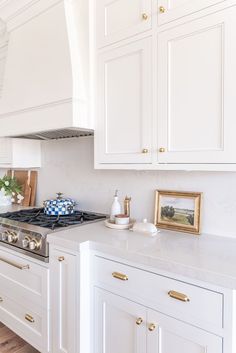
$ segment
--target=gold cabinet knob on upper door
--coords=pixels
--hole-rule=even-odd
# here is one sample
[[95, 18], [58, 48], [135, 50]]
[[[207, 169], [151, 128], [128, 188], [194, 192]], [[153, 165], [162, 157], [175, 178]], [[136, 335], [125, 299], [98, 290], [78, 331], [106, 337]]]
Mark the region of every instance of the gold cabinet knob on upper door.
[[145, 154], [149, 153], [149, 150], [145, 148], [142, 150], [143, 155], [144, 154]]
[[159, 12], [161, 13], [165, 13], [165, 8], [162, 6], [159, 7]]
[[148, 15], [145, 13], [142, 14], [142, 19], [144, 20], [148, 20]]
[[139, 327], [143, 322], [143, 319], [142, 318], [138, 318], [136, 321], [136, 323]]
[[164, 153], [166, 151], [165, 148], [161, 147], [160, 149], [159, 147], [159, 152], [162, 153]]
[[151, 332], [155, 330], [156, 326], [155, 324], [151, 323], [148, 328], [149, 331]]
[[58, 256], [58, 261], [61, 262], [63, 262], [65, 260], [64, 256], [60, 256], [59, 258]]

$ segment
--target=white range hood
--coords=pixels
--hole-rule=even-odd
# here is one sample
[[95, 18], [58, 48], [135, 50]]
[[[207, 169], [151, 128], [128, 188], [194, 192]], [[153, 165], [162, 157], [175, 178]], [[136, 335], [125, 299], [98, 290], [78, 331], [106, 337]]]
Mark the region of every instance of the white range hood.
[[92, 134], [93, 130], [93, 123], [90, 119], [89, 102], [89, 39], [88, 0], [0, 0], [0, 136], [21, 136], [42, 139], [67, 137]]

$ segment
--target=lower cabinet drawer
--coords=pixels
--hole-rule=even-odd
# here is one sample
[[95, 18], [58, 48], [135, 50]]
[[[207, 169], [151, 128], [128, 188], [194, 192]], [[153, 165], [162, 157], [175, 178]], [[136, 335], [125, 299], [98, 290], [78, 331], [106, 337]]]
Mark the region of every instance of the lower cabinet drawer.
[[95, 277], [94, 278], [95, 284], [100, 287], [128, 298], [137, 302], [141, 300], [144, 304], [154, 309], [175, 317], [186, 322], [213, 330], [223, 328], [223, 294], [204, 288], [173, 279], [142, 270], [117, 262], [95, 256], [93, 265]]
[[33, 307], [39, 306], [42, 307], [47, 308], [48, 302], [48, 272], [49, 270], [45, 267], [31, 261], [27, 258], [25, 258], [11, 254], [10, 252], [4, 251], [0, 249], [0, 296], [4, 294], [16, 301], [21, 302], [22, 304], [30, 302]]
[[0, 295], [0, 322], [3, 323], [28, 342], [33, 346], [38, 349], [44, 352], [48, 352], [48, 314], [47, 310], [39, 309], [33, 311], [19, 303], [14, 301], [8, 297]]

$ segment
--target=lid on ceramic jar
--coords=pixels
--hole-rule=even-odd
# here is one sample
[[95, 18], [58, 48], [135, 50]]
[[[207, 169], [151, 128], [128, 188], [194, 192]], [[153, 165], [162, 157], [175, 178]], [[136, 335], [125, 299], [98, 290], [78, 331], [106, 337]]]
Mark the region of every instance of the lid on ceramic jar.
[[44, 205], [45, 207], [52, 206], [57, 207], [64, 206], [68, 206], [70, 205], [75, 206], [75, 204], [76, 204], [74, 200], [70, 198], [63, 198], [63, 193], [59, 192], [58, 194], [57, 192], [57, 197], [56, 199], [52, 199], [44, 201]]

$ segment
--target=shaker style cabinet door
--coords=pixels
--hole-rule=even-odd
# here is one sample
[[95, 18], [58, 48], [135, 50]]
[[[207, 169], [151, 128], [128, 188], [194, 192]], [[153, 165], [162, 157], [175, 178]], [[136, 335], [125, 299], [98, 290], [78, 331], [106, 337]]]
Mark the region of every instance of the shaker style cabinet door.
[[206, 8], [213, 5], [214, 5], [222, 2], [226, 0], [158, 0], [158, 24], [160, 25], [177, 19], [193, 13]]
[[96, 24], [97, 46], [101, 47], [118, 41], [132, 36], [139, 33], [147, 30], [151, 28], [151, 0], [95, 0], [96, 16]]
[[236, 145], [235, 133], [236, 127], [235, 113], [236, 51], [235, 33], [236, 29], [236, 6], [231, 8], [176, 27], [170, 30], [158, 34], [158, 102], [157, 106], [158, 116], [158, 163], [165, 163], [236, 163], [236, 157], [235, 153]]
[[52, 339], [53, 353], [77, 353], [77, 343], [76, 341], [78, 336], [76, 307], [77, 297], [76, 283], [78, 279], [76, 275], [76, 256], [61, 251], [56, 249], [51, 250], [50, 270], [51, 282], [50, 295], [52, 314]]
[[151, 163], [151, 159], [152, 113], [152, 54], [151, 39], [148, 38], [108, 51], [99, 55], [98, 70], [97, 105], [97, 125], [95, 131], [95, 159], [97, 163]]
[[95, 287], [95, 339], [94, 346], [95, 348], [94, 353], [146, 353], [146, 329], [145, 325], [146, 313], [146, 308], [133, 302]]
[[202, 330], [190, 325], [185, 324], [177, 320], [170, 317], [151, 310], [148, 311], [147, 328], [147, 353], [168, 353], [172, 352], [177, 353], [222, 353], [222, 339], [219, 337]]

